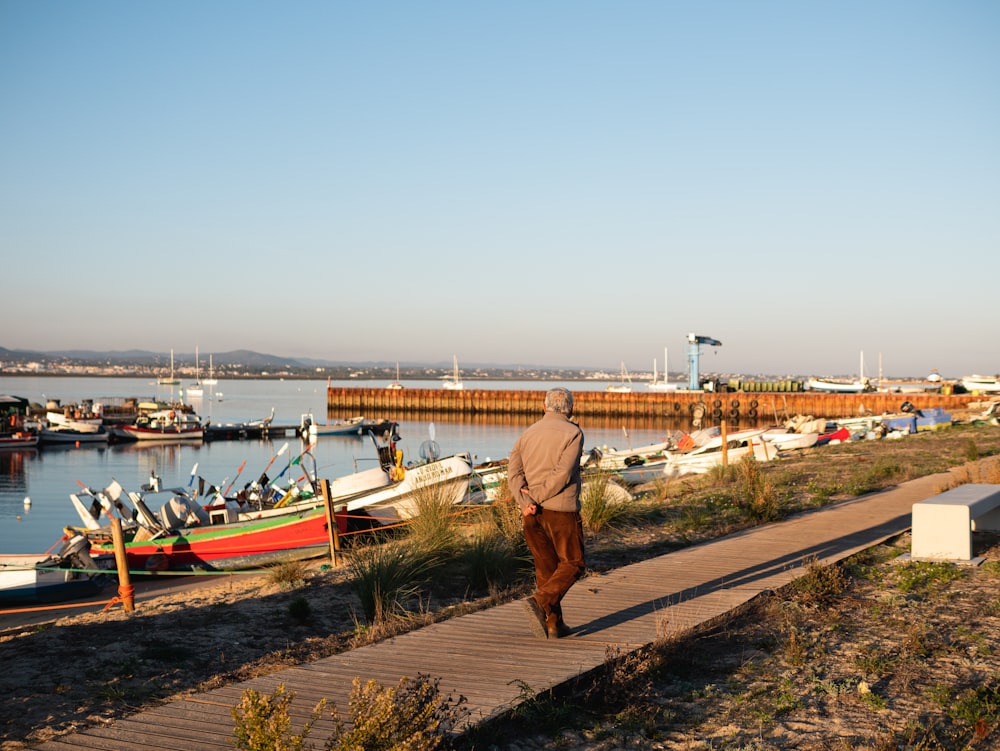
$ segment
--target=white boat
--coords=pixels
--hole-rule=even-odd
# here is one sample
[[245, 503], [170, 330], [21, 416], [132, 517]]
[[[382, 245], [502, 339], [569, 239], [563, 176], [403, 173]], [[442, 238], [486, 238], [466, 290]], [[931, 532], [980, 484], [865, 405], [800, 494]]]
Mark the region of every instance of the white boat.
[[631, 379], [622, 360], [621, 365], [621, 380], [619, 384], [609, 384], [606, 389], [608, 392], [619, 393], [628, 393], [632, 392]]
[[782, 429], [769, 430], [762, 435], [762, 439], [774, 445], [780, 451], [785, 451], [812, 447], [816, 444], [820, 434], [817, 432], [799, 433], [786, 431]]
[[41, 444], [59, 444], [108, 443], [111, 433], [103, 426], [86, 426], [88, 429], [80, 430], [71, 426], [49, 425], [43, 425], [39, 431], [39, 440]]
[[174, 371], [174, 357], [173, 348], [170, 351], [170, 371], [169, 376], [159, 377], [157, 383], [161, 385], [179, 385], [180, 381], [176, 377]]
[[1000, 393], [1000, 377], [993, 376], [971, 375], [962, 377], [961, 382], [964, 389], [971, 393], [987, 394]]
[[599, 448], [592, 449], [581, 458], [581, 466], [587, 469], [597, 469], [605, 471], [617, 471], [627, 466], [644, 463], [648, 461], [664, 458], [667, 452], [677, 447], [674, 440], [669, 440], [662, 442], [641, 446], [633, 449]]
[[65, 541], [59, 554], [20, 555], [0, 554], [0, 604], [50, 603], [94, 595], [109, 581], [101, 574], [91, 575], [80, 570], [96, 570], [96, 565], [89, 554], [90, 544], [84, 535], [75, 535]]
[[216, 385], [218, 382], [214, 375], [214, 367], [212, 358], [212, 354], [210, 354], [209, 376], [200, 382], [204, 385]]
[[143, 411], [134, 424], [116, 427], [113, 430], [113, 435], [128, 440], [157, 440], [202, 439], [204, 435], [204, 428], [198, 415], [171, 408]]
[[198, 347], [196, 345], [196, 380], [186, 388], [186, 393], [189, 398], [201, 398], [204, 394], [204, 390], [200, 380], [200, 371]]
[[[470, 495], [474, 497], [477, 491], [483, 502], [494, 503], [500, 499], [499, 494], [501, 486], [507, 478], [508, 459], [505, 459], [484, 462], [475, 466], [473, 481], [474, 486], [470, 486]], [[632, 494], [625, 488], [613, 480], [589, 479], [585, 475], [582, 482], [581, 495], [585, 495], [594, 483], [603, 483], [603, 488], [610, 501], [623, 502], [632, 499]]]
[[457, 362], [457, 356], [453, 354], [453, 373], [450, 380], [445, 380], [442, 385], [444, 389], [453, 390], [460, 390], [464, 389], [464, 384], [460, 379], [459, 370]]
[[404, 387], [400, 380], [399, 371], [399, 364], [397, 360], [396, 367], [396, 376], [395, 380], [389, 383], [386, 387], [389, 390], [402, 390]]
[[687, 385], [680, 382], [669, 382], [667, 352], [667, 348], [664, 348], [664, 369], [662, 381], [657, 379], [657, 363], [655, 357], [653, 361], [653, 375], [652, 380], [648, 385], [648, 390], [655, 392], [670, 392], [682, 389]]
[[346, 507], [348, 518], [361, 512], [384, 526], [417, 516], [421, 494], [441, 494], [442, 499], [455, 505], [465, 504], [470, 497], [470, 483], [473, 477], [473, 459], [468, 453], [460, 453], [423, 464], [403, 468], [401, 479], [386, 487], [360, 494], [352, 498], [336, 502], [336, 508]]
[[84, 417], [68, 416], [62, 412], [50, 410], [46, 413], [45, 421], [52, 429], [68, 429], [80, 432], [98, 432], [103, 425], [103, 418], [99, 416], [93, 417]]
[[806, 383], [806, 389], [814, 391], [821, 391], [837, 393], [861, 393], [872, 390], [868, 379], [862, 379], [850, 381], [844, 380], [821, 378], [809, 378]]
[[810, 390], [837, 393], [861, 393], [875, 390], [870, 381], [864, 374], [864, 355], [862, 350], [860, 356], [859, 375], [857, 379], [811, 378], [806, 381], [806, 389]]
[[[617, 472], [626, 483], [635, 484], [657, 478], [674, 478], [692, 474], [704, 474], [723, 462], [723, 446], [721, 432], [696, 448], [683, 452], [669, 451], [663, 458], [641, 464], [627, 466]], [[753, 429], [726, 434], [726, 459], [729, 464], [737, 462], [745, 456], [752, 455], [759, 461], [769, 461], [778, 456], [778, 450], [774, 445], [763, 440], [764, 429]]]

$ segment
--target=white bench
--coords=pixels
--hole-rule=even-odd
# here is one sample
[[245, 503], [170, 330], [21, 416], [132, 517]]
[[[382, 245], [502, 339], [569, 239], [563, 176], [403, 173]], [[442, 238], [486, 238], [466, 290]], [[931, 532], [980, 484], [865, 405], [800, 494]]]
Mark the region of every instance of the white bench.
[[1000, 530], [1000, 484], [966, 484], [950, 490], [932, 498], [912, 504], [912, 532], [911, 555], [912, 559], [967, 561], [972, 560], [972, 532], [976, 530]]

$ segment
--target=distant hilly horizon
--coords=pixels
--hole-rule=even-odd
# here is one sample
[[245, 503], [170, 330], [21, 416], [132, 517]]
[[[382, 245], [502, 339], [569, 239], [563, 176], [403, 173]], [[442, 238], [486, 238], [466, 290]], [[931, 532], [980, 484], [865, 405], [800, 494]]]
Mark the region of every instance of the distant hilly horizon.
[[[0, 361], [16, 361], [21, 362], [34, 360], [70, 359], [79, 361], [156, 366], [169, 365], [171, 354], [137, 349], [103, 351], [80, 349], [43, 351], [39, 350], [13, 350], [0, 346]], [[221, 367], [235, 365], [254, 367], [272, 367], [287, 366], [303, 368], [330, 367], [395, 367], [397, 360], [356, 361], [301, 357], [286, 357], [242, 349], [225, 352], [211, 352], [213, 364]], [[600, 369], [586, 366], [554, 366], [531, 364], [468, 363], [463, 365], [463, 369], [479, 367], [490, 368], [522, 368], [551, 370]], [[452, 362], [445, 360], [433, 362], [402, 361], [398, 365], [409, 367], [452, 368]], [[194, 365], [195, 353], [175, 352], [173, 356], [175, 365]], [[207, 366], [208, 354], [198, 353], [199, 364]]]

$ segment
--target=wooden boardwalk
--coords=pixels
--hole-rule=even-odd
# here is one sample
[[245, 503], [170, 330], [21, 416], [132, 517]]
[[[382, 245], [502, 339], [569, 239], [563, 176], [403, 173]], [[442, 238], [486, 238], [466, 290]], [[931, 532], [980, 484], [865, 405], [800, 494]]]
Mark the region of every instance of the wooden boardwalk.
[[[807, 562], [833, 563], [909, 529], [912, 504], [935, 494], [948, 483], [948, 473], [925, 477], [883, 492], [735, 534], [602, 574], [587, 576], [573, 587], [563, 604], [567, 620], [576, 630], [573, 636], [558, 641], [534, 638], [522, 602], [514, 602], [442, 622], [375, 644], [254, 679], [176, 700], [104, 727], [96, 727], [35, 746], [40, 751], [99, 749], [107, 751], [232, 751], [232, 710], [248, 687], [268, 695], [280, 684], [295, 694], [292, 715], [302, 721], [323, 697], [335, 703], [342, 716], [348, 716], [348, 701], [354, 677], [392, 687], [401, 677], [425, 674], [440, 678], [441, 693], [466, 696], [472, 723], [502, 715], [531, 692], [542, 692], [573, 680], [605, 664], [610, 649], [625, 654], [728, 613], [763, 592], [783, 587], [802, 573]], [[316, 725], [310, 738], [325, 740], [332, 724], [326, 718]]]

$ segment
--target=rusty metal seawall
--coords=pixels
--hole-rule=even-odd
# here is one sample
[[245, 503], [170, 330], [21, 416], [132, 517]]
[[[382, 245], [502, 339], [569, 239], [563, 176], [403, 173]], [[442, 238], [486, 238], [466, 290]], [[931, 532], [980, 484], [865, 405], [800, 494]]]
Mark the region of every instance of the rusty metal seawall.
[[[955, 395], [883, 393], [842, 394], [810, 392], [764, 393], [736, 392], [678, 392], [672, 393], [638, 392], [622, 393], [580, 390], [574, 391], [575, 413], [582, 417], [684, 418], [701, 403], [708, 418], [782, 419], [790, 415], [803, 414], [823, 418], [835, 418], [863, 414], [897, 413], [904, 402], [909, 402], [917, 409], [941, 408], [947, 411], [965, 408], [968, 403], [980, 398], [969, 394]], [[328, 412], [338, 414], [360, 414], [375, 418], [397, 418], [434, 415], [477, 416], [540, 415], [546, 390], [430, 389], [404, 389], [400, 390], [336, 387], [329, 387], [328, 392]]]

